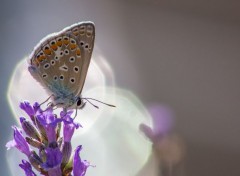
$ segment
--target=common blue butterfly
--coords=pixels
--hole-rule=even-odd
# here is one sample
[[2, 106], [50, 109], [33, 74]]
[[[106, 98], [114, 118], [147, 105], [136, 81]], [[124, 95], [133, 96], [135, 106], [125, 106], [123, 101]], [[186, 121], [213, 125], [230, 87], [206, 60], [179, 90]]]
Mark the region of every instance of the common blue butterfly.
[[30, 60], [29, 64], [28, 69], [31, 74], [47, 91], [51, 96], [52, 101], [51, 106], [54, 107], [63, 107], [65, 110], [70, 109], [77, 109], [82, 108], [84, 104], [82, 100], [81, 95], [90, 62], [93, 49], [94, 45], [95, 33], [95, 28], [94, 23], [90, 22], [81, 22], [72, 25], [63, 29], [62, 31], [48, 35], [43, 39], [40, 42], [34, 49], [30, 56]]

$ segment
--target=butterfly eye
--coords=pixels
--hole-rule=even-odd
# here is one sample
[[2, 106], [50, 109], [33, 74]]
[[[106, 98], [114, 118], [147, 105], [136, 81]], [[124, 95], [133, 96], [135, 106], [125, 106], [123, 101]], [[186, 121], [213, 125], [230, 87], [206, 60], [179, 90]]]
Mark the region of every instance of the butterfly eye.
[[81, 106], [82, 104], [82, 100], [80, 98], [77, 102], [77, 106]]

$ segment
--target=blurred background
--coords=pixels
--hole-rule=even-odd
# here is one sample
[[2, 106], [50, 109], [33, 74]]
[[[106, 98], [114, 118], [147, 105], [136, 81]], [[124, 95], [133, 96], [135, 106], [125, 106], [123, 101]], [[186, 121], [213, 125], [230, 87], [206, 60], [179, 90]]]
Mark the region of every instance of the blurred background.
[[208, 175], [215, 176], [240, 175], [239, 165], [240, 161], [240, 142], [239, 138], [240, 130], [240, 83], [239, 79], [240, 71], [240, 37], [239, 33], [240, 27], [240, 2], [235, 0], [203, 0], [199, 1], [193, 0], [132, 0], [128, 1], [104, 0], [65, 0], [37, 1], [23, 0], [19, 1], [7, 0], [2, 0], [0, 7], [0, 29], [1, 37], [0, 52], [1, 98], [0, 105], [1, 111], [0, 136], [2, 164], [0, 166], [3, 175], [10, 175], [5, 159], [6, 155], [5, 143], [9, 140], [9, 134], [13, 133], [10, 127], [15, 123], [7, 101], [6, 94], [11, 76], [16, 65], [22, 58], [28, 55], [39, 41], [48, 34], [62, 29], [67, 26], [77, 22], [89, 20], [94, 22], [96, 26], [96, 44], [106, 58], [115, 74], [116, 86], [133, 92], [143, 103], [147, 108], [156, 103], [167, 105], [174, 113], [174, 125], [171, 133], [180, 137], [184, 147], [184, 154], [181, 167], [175, 175], [197, 176]]

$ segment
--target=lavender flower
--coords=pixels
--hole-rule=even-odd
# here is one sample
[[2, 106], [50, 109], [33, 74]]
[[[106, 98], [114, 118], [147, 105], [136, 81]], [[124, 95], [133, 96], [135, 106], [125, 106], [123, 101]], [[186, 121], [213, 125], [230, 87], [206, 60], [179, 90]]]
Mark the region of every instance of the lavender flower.
[[80, 128], [78, 127], [83, 127], [79, 124], [74, 122], [72, 118], [71, 117], [72, 111], [70, 111], [66, 113], [63, 110], [60, 114], [60, 116], [62, 119], [64, 123], [64, 127], [63, 134], [65, 143], [66, 142], [70, 142], [74, 132], [74, 130]]
[[164, 106], [158, 105], [154, 105], [148, 109], [151, 115], [153, 123], [153, 127], [152, 128], [150, 127], [145, 124], [140, 124], [139, 128], [146, 136], [147, 137], [154, 143], [161, 141], [161, 139], [168, 135], [171, 131], [173, 127], [173, 114], [170, 109]]
[[82, 146], [78, 146], [76, 150], [75, 151], [73, 162], [74, 162], [73, 168], [73, 172], [74, 176], [84, 176], [86, 172], [87, 169], [90, 165], [86, 160], [82, 161], [79, 155], [80, 150], [81, 152]]
[[28, 176], [35, 176], [37, 175], [33, 172], [31, 164], [27, 161], [26, 160], [22, 160], [22, 164], [19, 164], [20, 167], [25, 171], [25, 175]]
[[11, 142], [10, 140], [6, 145], [7, 148], [9, 149], [13, 147], [15, 147], [20, 151], [25, 154], [25, 155], [30, 156], [31, 154], [30, 148], [28, 144], [23, 136], [21, 131], [15, 126], [11, 127], [14, 129], [14, 138]]
[[63, 131], [63, 144], [61, 148], [62, 154], [63, 152], [63, 157], [62, 166], [65, 166], [68, 162], [71, 156], [72, 150], [71, 139], [75, 130], [79, 128], [80, 124], [73, 122], [73, 119], [71, 117], [72, 111], [67, 112], [62, 111], [60, 114], [60, 115], [62, 119], [64, 124]]
[[53, 114], [53, 110], [50, 108], [49, 107], [46, 111], [38, 115], [37, 114], [37, 119], [44, 128], [47, 135], [48, 141], [49, 143], [53, 143], [56, 142], [56, 130], [57, 124], [61, 122], [62, 120], [61, 118], [57, 118], [55, 114]]
[[27, 113], [30, 117], [35, 115], [35, 113], [36, 113], [34, 109], [30, 104], [29, 102], [25, 101], [23, 102], [21, 102], [19, 106], [19, 107]]
[[46, 162], [41, 165], [44, 169], [48, 171], [49, 175], [54, 176], [58, 176], [62, 175], [62, 172], [60, 167], [62, 159], [62, 153], [61, 153], [59, 148], [53, 148], [49, 147], [45, 149], [46, 157]]
[[[76, 149], [74, 154], [74, 158], [71, 158], [72, 150], [71, 139], [75, 130], [82, 126], [75, 122], [71, 117], [73, 111], [62, 111], [59, 117], [54, 113], [52, 108], [48, 108], [47, 110], [43, 111], [39, 108], [39, 103], [35, 103], [32, 107], [30, 103], [25, 101], [25, 102], [20, 103], [20, 108], [26, 112], [31, 119], [31, 122], [23, 117], [20, 117], [21, 126], [27, 137], [24, 137], [20, 129], [13, 125], [14, 135], [14, 139], [8, 142], [5, 146], [9, 149], [15, 147], [27, 156], [29, 161], [22, 160], [22, 163], [18, 165], [24, 170], [26, 176], [36, 176], [32, 169], [33, 166], [41, 175], [50, 176], [66, 176], [71, 175], [72, 171], [74, 176], [85, 176], [87, 168], [91, 165], [86, 161], [82, 161], [79, 155], [80, 149], [81, 151], [81, 146]], [[63, 137], [59, 135], [62, 122], [63, 124]], [[30, 147], [36, 148], [34, 150], [30, 148]], [[38, 149], [38, 153], [34, 152]]]
[[175, 133], [173, 131], [174, 122], [173, 117], [173, 113], [168, 107], [156, 104], [157, 105], [150, 106], [149, 111], [151, 115], [153, 124], [153, 127], [149, 127], [148, 125], [144, 124], [140, 124], [139, 128], [145, 135], [153, 144], [153, 155], [156, 156], [157, 160], [156, 161], [160, 163], [160, 167], [159, 167], [161, 171], [160, 175], [172, 175], [172, 174], [182, 161], [184, 157], [185, 151], [184, 143], [182, 139]]

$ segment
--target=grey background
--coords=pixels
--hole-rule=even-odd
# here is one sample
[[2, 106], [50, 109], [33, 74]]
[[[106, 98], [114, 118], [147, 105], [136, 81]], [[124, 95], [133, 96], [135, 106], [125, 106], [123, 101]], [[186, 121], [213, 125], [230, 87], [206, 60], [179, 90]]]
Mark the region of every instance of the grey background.
[[2, 0], [0, 6], [0, 30], [1, 38], [0, 51], [1, 99], [0, 103], [1, 113], [0, 133], [1, 151], [0, 156], [2, 160], [0, 167], [2, 175], [9, 175], [5, 155], [5, 145], [11, 132], [10, 127], [14, 122], [6, 100], [6, 93], [11, 74], [18, 61], [30, 53], [33, 48], [45, 35], [59, 30], [71, 24], [79, 21], [90, 20], [95, 22], [97, 32], [96, 43], [106, 57], [115, 72], [117, 86], [130, 90], [136, 94], [145, 105], [155, 102], [166, 103], [177, 113], [175, 130], [186, 140], [187, 152], [185, 163], [186, 167], [186, 175], [193, 176], [209, 175], [213, 176], [240, 175], [240, 150], [239, 129], [240, 119], [240, 85], [239, 81], [240, 69], [239, 50], [240, 38], [239, 32], [240, 28], [240, 2], [235, 0], [203, 0], [199, 1], [191, 0], [184, 0], [180, 1], [174, 0], [134, 0], [130, 1], [100, 0], [65, 0], [37, 1], [23, 0], [19, 1], [7, 0]]

